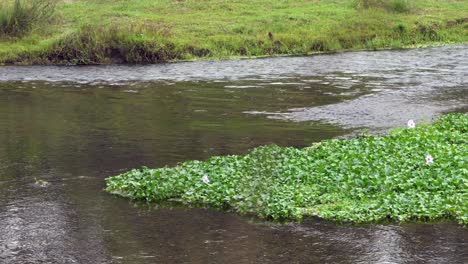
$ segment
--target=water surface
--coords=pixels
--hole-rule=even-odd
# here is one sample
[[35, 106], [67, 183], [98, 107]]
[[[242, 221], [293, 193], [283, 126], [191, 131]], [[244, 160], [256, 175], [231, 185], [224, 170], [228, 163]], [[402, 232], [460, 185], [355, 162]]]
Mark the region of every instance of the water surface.
[[[302, 147], [323, 139], [349, 135], [365, 128], [375, 133], [391, 127], [404, 125], [409, 117], [420, 123], [442, 113], [456, 111], [466, 112], [468, 108], [467, 64], [467, 45], [401, 51], [357, 52], [320, 56], [134, 66], [44, 67], [0, 67], [0, 263], [468, 263], [468, 231], [454, 223], [355, 226], [313, 221], [281, 225], [231, 213], [199, 208], [144, 206], [103, 192], [104, 178], [143, 165], [151, 167], [170, 165], [189, 159], [206, 159], [212, 155], [241, 154], [258, 145], [273, 144]], [[34, 184], [34, 178], [50, 181], [50, 187], [41, 187]]]

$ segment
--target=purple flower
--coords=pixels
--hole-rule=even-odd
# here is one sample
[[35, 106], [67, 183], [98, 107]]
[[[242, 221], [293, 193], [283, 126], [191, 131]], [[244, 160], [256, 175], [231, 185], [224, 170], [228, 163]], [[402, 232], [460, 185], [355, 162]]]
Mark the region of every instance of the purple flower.
[[203, 175], [202, 180], [205, 184], [208, 184], [210, 182], [208, 177], [205, 173], [205, 175]]
[[407, 127], [411, 129], [414, 128], [415, 128], [416, 124], [415, 123], [411, 118], [409, 121], [408, 119], [407, 126]]
[[433, 157], [429, 154], [427, 154], [425, 160], [426, 160], [426, 164], [432, 164], [433, 162]]

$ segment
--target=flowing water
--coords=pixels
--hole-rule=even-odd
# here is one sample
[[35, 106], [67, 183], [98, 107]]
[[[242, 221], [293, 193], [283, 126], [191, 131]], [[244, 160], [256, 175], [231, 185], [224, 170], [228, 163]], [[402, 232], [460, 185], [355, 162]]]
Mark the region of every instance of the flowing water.
[[[0, 68], [0, 263], [468, 263], [468, 230], [454, 223], [366, 225], [362, 226], [340, 225], [320, 221], [280, 224], [260, 221], [254, 218], [208, 209], [138, 204], [103, 192], [104, 178], [140, 166], [171, 166], [188, 159], [206, 159], [212, 155], [241, 154], [258, 145], [273, 144], [301, 147], [323, 139], [351, 135], [362, 129], [377, 133], [389, 128], [404, 125], [408, 119], [415, 119], [417, 123], [429, 120], [436, 115], [448, 112], [466, 112], [468, 108], [468, 45], [399, 51], [358, 52], [327, 55], [213, 62], [176, 63], [159, 65], [62, 67], [46, 66], [19, 67], [9, 66]], [[51, 184], [44, 188], [35, 183], [35, 178], [47, 181]]]

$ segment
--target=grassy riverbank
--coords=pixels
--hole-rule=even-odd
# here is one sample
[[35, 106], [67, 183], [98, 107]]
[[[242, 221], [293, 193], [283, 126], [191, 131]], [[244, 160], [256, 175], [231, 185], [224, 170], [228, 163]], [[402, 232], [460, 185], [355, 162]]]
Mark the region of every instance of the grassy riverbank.
[[[397, 48], [468, 42], [466, 11], [468, 7], [468, 2], [461, 0], [428, 1], [418, 0], [358, 0], [288, 1], [265, 0], [251, 1], [246, 0], [230, 1], [219, 0], [175, 1], [126, 0], [64, 0], [58, 2], [53, 15], [45, 21], [37, 21], [27, 31], [14, 34], [0, 34], [0, 64], [16, 63], [29, 64], [155, 63], [168, 61], [280, 55], [296, 55], [347, 50]], [[5, 0], [0, 3], [5, 11], [13, 0]]]
[[107, 178], [107, 191], [134, 199], [153, 201], [171, 200], [193, 204], [201, 204], [230, 209], [240, 213], [253, 214], [266, 218], [281, 219], [298, 219], [311, 216], [340, 221], [360, 222], [399, 221], [449, 219], [468, 224], [468, 114], [452, 114], [442, 117], [431, 125], [418, 125], [414, 128], [397, 129], [382, 137], [366, 136], [357, 139], [343, 140], [327, 140], [302, 149], [267, 146], [254, 149], [244, 156], [229, 156], [213, 157], [206, 161], [186, 161], [172, 168], [147, 169], [133, 170], [118, 176]]

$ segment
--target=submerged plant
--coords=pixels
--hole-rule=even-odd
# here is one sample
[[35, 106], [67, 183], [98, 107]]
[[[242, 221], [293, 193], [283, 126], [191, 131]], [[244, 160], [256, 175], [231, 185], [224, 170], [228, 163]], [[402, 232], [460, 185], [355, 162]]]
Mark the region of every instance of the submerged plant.
[[50, 183], [44, 180], [40, 179], [34, 178], [35, 182], [36, 185], [40, 187], [46, 187], [50, 185]]
[[[254, 214], [261, 217], [276, 219], [299, 219], [312, 216], [340, 221], [363, 222], [372, 222], [388, 220], [400, 221], [446, 219], [454, 219], [463, 224], [468, 224], [468, 114], [451, 114], [439, 118], [433, 125], [423, 125], [410, 129], [397, 129], [382, 137], [371, 136], [346, 140], [327, 140], [302, 149], [289, 147], [269, 146], [258, 147], [242, 157], [237, 155], [213, 157], [205, 161], [186, 161], [173, 168], [136, 169], [114, 177], [107, 178], [107, 191], [134, 199], [143, 199], [149, 201], [177, 200], [186, 203], [194, 203], [226, 208], [245, 214]], [[429, 166], [421, 166], [421, 159], [424, 155]], [[432, 155], [438, 158], [435, 163]], [[431, 155], [426, 152], [430, 147]]]

